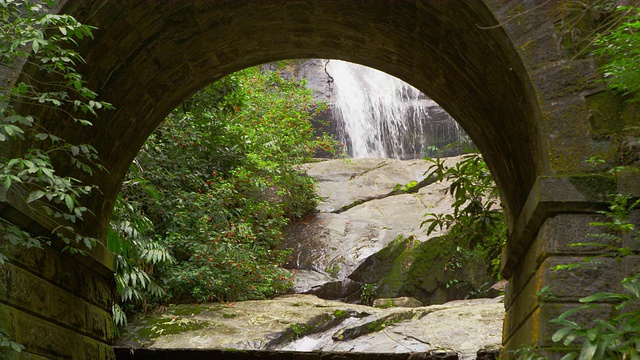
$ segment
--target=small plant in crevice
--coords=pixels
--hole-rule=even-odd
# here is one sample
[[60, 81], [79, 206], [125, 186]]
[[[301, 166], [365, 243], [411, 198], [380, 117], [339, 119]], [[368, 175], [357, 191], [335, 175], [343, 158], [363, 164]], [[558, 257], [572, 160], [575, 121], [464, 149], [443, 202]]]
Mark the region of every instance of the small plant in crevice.
[[294, 335], [294, 339], [298, 339], [300, 338], [307, 332], [311, 329], [311, 326], [307, 324], [301, 323], [290, 323], [289, 326], [291, 330], [292, 330]]
[[362, 304], [365, 305], [371, 306], [372, 305], [374, 300], [375, 300], [377, 288], [376, 284], [370, 283], [366, 283], [361, 286], [360, 293], [360, 299]]
[[325, 272], [331, 276], [332, 277], [337, 278], [337, 277], [342, 269], [341, 268], [339, 264], [335, 263], [329, 265], [325, 268]]

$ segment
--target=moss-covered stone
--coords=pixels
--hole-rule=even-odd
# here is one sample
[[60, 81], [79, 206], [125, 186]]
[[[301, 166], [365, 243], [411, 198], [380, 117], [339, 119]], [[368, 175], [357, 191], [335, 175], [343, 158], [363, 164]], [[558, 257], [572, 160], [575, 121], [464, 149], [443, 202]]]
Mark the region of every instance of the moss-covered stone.
[[383, 330], [387, 327], [398, 322], [412, 318], [414, 314], [410, 310], [405, 312], [396, 312], [385, 316], [370, 322], [367, 322], [363, 324], [341, 329], [332, 336], [332, 339], [336, 341], [344, 341], [357, 338], [363, 335]]
[[206, 323], [197, 320], [184, 318], [163, 316], [159, 318], [149, 318], [146, 323], [145, 327], [137, 331], [137, 334], [142, 341], [151, 340], [163, 336], [182, 333], [190, 331], [202, 329], [206, 327]]
[[[191, 316], [200, 314], [205, 308], [202, 306], [198, 305], [188, 306], [183, 306], [185, 305], [178, 307], [169, 307], [168, 310], [169, 313], [176, 316]], [[218, 309], [210, 307], [206, 307], [207, 310], [218, 310]]]
[[347, 312], [344, 310], [338, 309], [333, 312], [334, 317], [338, 318], [345, 317], [347, 316]]
[[616, 189], [616, 182], [614, 178], [610, 176], [573, 176], [568, 179], [584, 197], [588, 201], [605, 201], [609, 194], [615, 193]]
[[[375, 298], [392, 298], [402, 296], [408, 296], [413, 297], [425, 304], [438, 304], [451, 300], [465, 297], [469, 291], [473, 290], [482, 284], [491, 280], [486, 274], [486, 265], [481, 261], [469, 261], [462, 266], [453, 265], [461, 254], [457, 251], [455, 241], [442, 237], [432, 239], [426, 242], [421, 242], [412, 237], [406, 238], [401, 236], [392, 241], [388, 246], [366, 260], [350, 277], [353, 280], [368, 284], [376, 284]], [[455, 282], [459, 286], [449, 286]]]

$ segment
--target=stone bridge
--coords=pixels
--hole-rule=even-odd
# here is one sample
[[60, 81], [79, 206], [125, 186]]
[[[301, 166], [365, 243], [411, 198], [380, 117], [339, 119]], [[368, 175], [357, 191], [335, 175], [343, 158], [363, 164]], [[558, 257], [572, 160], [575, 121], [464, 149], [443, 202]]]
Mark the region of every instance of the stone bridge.
[[[630, 174], [614, 179], [598, 177], [584, 161], [597, 154], [613, 165], [620, 160], [620, 137], [625, 121], [639, 123], [633, 115], [623, 117], [624, 103], [602, 89], [593, 60], [577, 53], [572, 30], [564, 26], [579, 15], [567, 9], [563, 0], [418, 0], [402, 1], [380, 0], [347, 1], [343, 0], [237, 1], [169, 0], [62, 0], [55, 12], [71, 14], [82, 22], [97, 27], [94, 40], [81, 42], [79, 50], [87, 62], [80, 68], [90, 87], [117, 109], [103, 112], [89, 130], [35, 108], [42, 121], [55, 122], [56, 134], [70, 141], [95, 145], [108, 172], [88, 179], [102, 190], [86, 204], [95, 215], [83, 223], [81, 232], [104, 240], [115, 197], [128, 167], [145, 140], [171, 110], [200, 88], [230, 73], [257, 64], [290, 58], [333, 58], [358, 63], [387, 72], [410, 83], [439, 103], [469, 134], [486, 159], [499, 186], [511, 230], [502, 261], [503, 275], [510, 280], [507, 292], [503, 343], [507, 350], [527, 344], [549, 348], [553, 329], [547, 321], [595, 290], [616, 290], [620, 279], [633, 263], [603, 262], [598, 270], [550, 271], [554, 265], [575, 261], [586, 253], [568, 245], [583, 240], [607, 193], [626, 192], [640, 195], [640, 178]], [[114, 256], [100, 245], [88, 256], [74, 256], [49, 249], [14, 254], [10, 262], [0, 269], [0, 322], [17, 341], [27, 346], [20, 359], [113, 359], [110, 305], [112, 300]], [[50, 229], [47, 221], [31, 213], [17, 193], [0, 194], [0, 216], [34, 232], [46, 234]], [[2, 72], [4, 82], [10, 83], [26, 76], [40, 76], [28, 68]], [[15, 144], [0, 151], [5, 155], [17, 154], [29, 144]], [[542, 308], [536, 292], [548, 285], [551, 294]], [[595, 19], [587, 16], [579, 25], [593, 28]]]

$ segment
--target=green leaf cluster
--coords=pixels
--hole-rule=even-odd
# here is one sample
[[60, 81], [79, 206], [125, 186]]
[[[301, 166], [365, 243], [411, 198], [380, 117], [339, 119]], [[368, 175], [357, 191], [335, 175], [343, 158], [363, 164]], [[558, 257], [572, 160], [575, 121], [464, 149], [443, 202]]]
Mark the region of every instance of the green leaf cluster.
[[596, 48], [594, 54], [599, 57], [603, 62], [600, 67], [607, 81], [607, 85], [612, 89], [630, 96], [629, 101], [634, 102], [640, 101], [640, 8], [636, 6], [619, 6], [617, 10], [620, 21], [620, 25], [611, 31], [598, 34], [593, 42]]
[[[0, 155], [0, 201], [6, 201], [6, 197], [20, 198], [38, 216], [49, 219], [52, 232], [49, 236], [37, 236], [4, 218], [0, 218], [0, 265], [9, 260], [8, 253], [18, 248], [41, 247], [50, 243], [53, 235], [66, 243], [65, 250], [75, 253], [81, 253], [95, 245], [96, 239], [77, 233], [77, 224], [83, 221], [88, 209], [81, 205], [80, 199], [89, 195], [94, 188], [73, 177], [61, 175], [56, 164], [69, 164], [90, 176], [103, 169], [98, 163], [97, 151], [88, 144], [73, 144], [55, 135], [50, 127], [56, 125], [54, 119], [66, 118], [85, 126], [92, 125], [83, 115], [97, 116], [97, 110], [112, 108], [110, 104], [97, 100], [97, 94], [86, 87], [82, 75], [76, 71], [76, 66], [84, 61], [75, 50], [76, 40], [91, 36], [92, 27], [80, 23], [71, 16], [51, 14], [56, 1], [2, 0], [0, 4], [0, 66], [6, 69], [34, 69], [21, 75], [19, 82], [5, 82], [0, 85], [0, 146], [3, 150]], [[0, 349], [9, 348], [13, 351], [19, 351], [23, 348], [10, 341], [0, 328]], [[25, 144], [26, 150], [14, 155], [10, 152], [18, 144]], [[38, 114], [46, 114], [46, 118], [39, 118]]]
[[[622, 283], [625, 293], [602, 292], [580, 299], [585, 305], [566, 311], [551, 322], [562, 326], [552, 337], [553, 341], [569, 346], [576, 342], [583, 342], [579, 351], [569, 351], [563, 360], [582, 359], [640, 359], [640, 274], [623, 279]], [[629, 195], [615, 194], [610, 201], [608, 210], [599, 212], [607, 217], [607, 221], [591, 222], [590, 226], [602, 228], [605, 232], [591, 235], [592, 237], [605, 240], [606, 243], [593, 242], [585, 245], [602, 245], [609, 249], [614, 248], [613, 252], [603, 255], [624, 257], [633, 254], [632, 249], [622, 247], [623, 239], [626, 235], [630, 235], [637, 244], [639, 232], [629, 218], [633, 210], [640, 208], [640, 200], [633, 200]], [[571, 319], [571, 316], [613, 305], [613, 312], [610, 317], [593, 319], [591, 323], [582, 323]], [[586, 264], [575, 264], [580, 267]]]
[[[141, 284], [157, 283], [165, 290], [158, 301], [176, 303], [182, 302], [229, 301], [266, 298], [284, 292], [291, 286], [294, 275], [280, 266], [290, 252], [279, 248], [283, 228], [291, 218], [302, 216], [315, 208], [317, 201], [314, 181], [297, 169], [297, 165], [310, 161], [319, 148], [330, 152], [337, 144], [330, 136], [314, 131], [313, 121], [317, 114], [327, 110], [326, 104], [317, 102], [309, 90], [297, 81], [284, 79], [278, 72], [255, 67], [230, 75], [198, 92], [167, 117], [164, 123], [152, 134], [139, 153], [121, 191], [121, 199], [147, 220], [134, 222], [136, 216], [116, 214], [112, 223], [120, 238], [131, 242], [135, 234], [144, 234], [146, 244], [158, 244], [173, 261], [157, 261], [149, 272], [149, 260], [130, 262], [138, 275], [122, 278], [132, 288]], [[136, 297], [135, 293], [122, 293], [124, 301]], [[124, 262], [131, 252], [120, 250]], [[139, 253], [142, 246], [132, 243]], [[114, 239], [114, 246], [124, 242]], [[118, 289], [128, 289], [122, 283]], [[142, 190], [141, 185], [152, 191]]]
[[447, 166], [444, 160], [439, 158], [426, 158], [434, 164], [424, 174], [439, 181], [451, 181], [446, 193], [454, 197], [453, 213], [445, 214], [427, 213], [421, 226], [426, 228], [425, 232], [429, 235], [436, 230], [448, 229], [447, 239], [455, 242], [460, 254], [459, 261], [463, 262], [470, 256], [470, 252], [477, 252], [482, 253], [488, 266], [488, 274], [497, 278], [501, 251], [506, 239], [507, 224], [506, 219], [499, 202], [499, 192], [486, 164], [478, 152], [462, 156], [461, 160], [452, 167]]

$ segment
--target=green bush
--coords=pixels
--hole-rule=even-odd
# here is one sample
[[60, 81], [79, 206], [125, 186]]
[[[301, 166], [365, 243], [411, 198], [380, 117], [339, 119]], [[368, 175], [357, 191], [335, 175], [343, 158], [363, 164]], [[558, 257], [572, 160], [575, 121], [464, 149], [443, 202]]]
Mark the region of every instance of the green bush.
[[282, 238], [282, 229], [290, 219], [304, 215], [316, 207], [317, 197], [312, 179], [296, 169], [296, 165], [310, 161], [317, 149], [331, 151], [336, 143], [327, 135], [315, 136], [312, 120], [319, 112], [326, 111], [326, 105], [315, 101], [310, 91], [299, 82], [284, 79], [275, 71], [268, 71], [255, 67], [231, 75], [197, 93], [172, 113], [150, 137], [134, 161], [138, 171], [127, 176], [129, 180], [140, 178], [156, 192], [156, 197], [124, 187], [121, 197], [132, 204], [152, 222], [154, 240], [170, 251], [175, 262], [158, 263], [153, 269], [153, 276], [165, 289], [164, 302], [229, 301], [266, 298], [284, 292], [292, 285], [293, 275], [279, 266], [290, 252], [276, 249]]
[[472, 153], [464, 156], [454, 167], [447, 167], [442, 159], [429, 159], [433, 164], [425, 174], [429, 177], [433, 177], [438, 181], [450, 180], [451, 184], [445, 192], [454, 197], [453, 214], [444, 214], [428, 213], [424, 215], [426, 219], [421, 223], [421, 227], [426, 227], [427, 236], [437, 229], [449, 229], [445, 236], [449, 240], [455, 242], [461, 262], [470, 260], [474, 253], [480, 253], [485, 259], [489, 275], [497, 279], [501, 252], [506, 239], [507, 225], [504, 213], [499, 203], [499, 194], [498, 189], [485, 162], [478, 153]]

